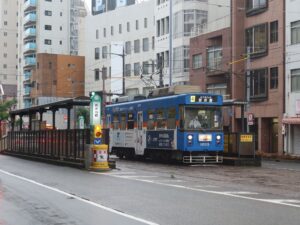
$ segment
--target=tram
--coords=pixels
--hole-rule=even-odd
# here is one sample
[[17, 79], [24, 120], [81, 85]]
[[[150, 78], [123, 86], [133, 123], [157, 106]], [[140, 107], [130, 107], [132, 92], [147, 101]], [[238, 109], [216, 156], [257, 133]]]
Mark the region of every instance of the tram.
[[116, 154], [119, 158], [148, 157], [158, 159], [166, 159], [180, 161], [184, 163], [221, 163], [223, 159], [222, 154], [224, 147], [224, 136], [222, 128], [222, 113], [221, 108], [223, 100], [219, 94], [198, 93], [179, 94], [149, 98], [134, 101], [120, 102], [106, 106], [105, 110], [106, 118], [106, 127], [110, 128], [109, 133], [110, 138], [109, 145], [110, 152]]

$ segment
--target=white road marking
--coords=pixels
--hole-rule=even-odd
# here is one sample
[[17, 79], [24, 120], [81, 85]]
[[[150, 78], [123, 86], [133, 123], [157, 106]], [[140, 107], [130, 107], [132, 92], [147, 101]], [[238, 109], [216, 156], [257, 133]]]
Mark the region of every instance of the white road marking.
[[128, 179], [133, 178], [137, 178], [135, 179], [142, 178], [157, 178], [157, 176], [118, 176], [116, 177], [130, 178]]
[[220, 186], [210, 185], [198, 185], [193, 187], [200, 188], [220, 188]]
[[225, 191], [224, 193], [238, 195], [256, 195], [260, 193], [251, 192], [241, 191], [228, 191], [230, 192]]
[[178, 183], [185, 182], [187, 181], [173, 179], [171, 180], [172, 179], [167, 179], [165, 180], [157, 180], [157, 181], [166, 183], [171, 182], [172, 183], [173, 182], [177, 183], [178, 181]]
[[102, 205], [98, 203], [87, 200], [73, 194], [71, 194], [61, 190], [43, 184], [30, 179], [17, 175], [14, 174], [0, 169], [0, 172], [4, 174], [27, 182], [44, 188], [55, 192], [59, 193], [68, 197], [71, 197], [77, 200], [91, 205], [107, 211], [133, 220], [138, 221], [145, 224], [154, 225], [160, 225], [158, 224], [153, 222], [137, 217], [124, 213], [108, 207]]
[[200, 192], [213, 194], [231, 197], [244, 199], [249, 200], [257, 201], [266, 203], [270, 203], [280, 205], [288, 206], [293, 207], [300, 208], [300, 205], [294, 204], [292, 203], [294, 202], [279, 201], [275, 199], [263, 199], [246, 196], [240, 195], [241, 194], [236, 194], [229, 192], [216, 191], [190, 187], [180, 185], [163, 183], [158, 181], [152, 180], [138, 179], [134, 178], [130, 178], [122, 176], [115, 176], [108, 173], [104, 173], [90, 172], [98, 175], [102, 175], [114, 177], [125, 179], [132, 180], [160, 185], [165, 186], [178, 188], [195, 191]]

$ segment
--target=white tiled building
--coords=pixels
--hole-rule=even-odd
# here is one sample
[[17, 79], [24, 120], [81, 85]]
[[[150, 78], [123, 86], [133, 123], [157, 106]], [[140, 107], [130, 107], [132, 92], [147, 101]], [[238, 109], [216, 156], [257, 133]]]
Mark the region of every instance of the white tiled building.
[[31, 85], [30, 78], [32, 74], [32, 69], [37, 66], [36, 57], [37, 53], [67, 54], [78, 55], [80, 18], [85, 15], [84, 4], [81, 0], [29, 0], [21, 1], [19, 0], [18, 8], [19, 12], [18, 22], [19, 26], [19, 38], [18, 42], [19, 62], [18, 68], [19, 68], [18, 90], [19, 108], [30, 107], [33, 103], [30, 97]]
[[[125, 56], [125, 64], [124, 68], [125, 78], [125, 87], [127, 95], [142, 94], [147, 94], [149, 89], [159, 85], [160, 75], [159, 64], [162, 68], [162, 79], [164, 85], [184, 84], [189, 83], [189, 45], [190, 37], [194, 36], [197, 31], [204, 29], [219, 18], [226, 16], [230, 17], [230, 3], [225, 0], [147, 0], [142, 1], [132, 0], [128, 1], [116, 0], [107, 1], [108, 5], [101, 1], [91, 0], [91, 5], [92, 12], [86, 17], [86, 46], [84, 52], [86, 59], [86, 95], [91, 91], [102, 90], [104, 84], [106, 92], [114, 92], [122, 90], [122, 57], [110, 53], [117, 53], [113, 43], [118, 42], [118, 44], [124, 46]], [[106, 82], [102, 82], [102, 70], [109, 75], [106, 80]], [[115, 67], [119, 68], [117, 76], [114, 75], [113, 71]], [[121, 49], [118, 49], [118, 55], [122, 55]], [[114, 62], [117, 61], [116, 57], [119, 58], [119, 62]]]
[[17, 85], [17, 65], [18, 59], [17, 52], [18, 54], [17, 47], [17, 33], [18, 29], [17, 18], [18, 13], [17, 0], [1, 0], [0, 3], [0, 62], [0, 83], [5, 84], [12, 84]]
[[300, 155], [300, 16], [299, 12], [300, 5], [300, 1], [286, 0], [286, 25], [285, 23], [286, 31], [286, 71], [285, 82], [286, 86], [285, 107], [285, 117], [283, 120], [284, 123], [283, 132], [285, 135], [285, 152], [289, 154], [296, 155]]

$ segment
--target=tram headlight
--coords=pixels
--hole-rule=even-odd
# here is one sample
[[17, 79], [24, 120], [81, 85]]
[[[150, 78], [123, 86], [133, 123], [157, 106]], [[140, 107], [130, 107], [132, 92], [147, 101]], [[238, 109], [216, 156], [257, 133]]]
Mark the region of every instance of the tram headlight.
[[216, 143], [219, 144], [221, 143], [221, 135], [216, 135]]
[[194, 136], [190, 134], [188, 135], [187, 136], [188, 141], [192, 141], [193, 137]]

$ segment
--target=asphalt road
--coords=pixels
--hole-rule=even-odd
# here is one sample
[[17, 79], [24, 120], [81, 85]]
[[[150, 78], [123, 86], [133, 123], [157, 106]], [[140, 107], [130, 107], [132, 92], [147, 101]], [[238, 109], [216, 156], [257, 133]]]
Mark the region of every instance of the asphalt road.
[[149, 162], [129, 161], [117, 161], [117, 170], [105, 173], [97, 173], [71, 168], [52, 165], [0, 155], [0, 225], [78, 224], [83, 225], [103, 224], [108, 225], [130, 224], [211, 225], [242, 225], [262, 224], [266, 225], [299, 224], [300, 216], [300, 164], [284, 165], [276, 162], [265, 162], [262, 168], [242, 168], [218, 166], [192, 166], [166, 165]]

